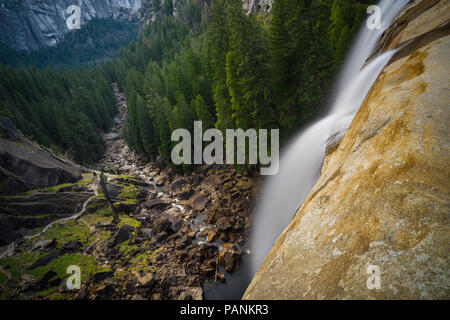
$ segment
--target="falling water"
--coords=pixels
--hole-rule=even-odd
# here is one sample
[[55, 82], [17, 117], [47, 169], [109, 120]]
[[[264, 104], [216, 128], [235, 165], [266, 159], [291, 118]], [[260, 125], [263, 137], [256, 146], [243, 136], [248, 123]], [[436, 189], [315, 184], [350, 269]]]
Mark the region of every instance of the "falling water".
[[261, 202], [258, 207], [254, 229], [251, 239], [251, 271], [253, 275], [262, 261], [273, 246], [274, 242], [291, 220], [302, 203], [319, 178], [325, 154], [327, 142], [334, 139], [340, 139], [346, 131], [373, 84], [393, 55], [395, 51], [387, 52], [377, 57], [361, 70], [368, 58], [375, 48], [382, 34], [399, 12], [410, 1], [406, 0], [384, 0], [379, 3], [381, 11], [381, 29], [370, 30], [365, 24], [355, 42], [335, 87], [335, 93], [329, 115], [305, 130], [293, 140], [282, 154], [279, 173], [268, 180], [264, 186]]

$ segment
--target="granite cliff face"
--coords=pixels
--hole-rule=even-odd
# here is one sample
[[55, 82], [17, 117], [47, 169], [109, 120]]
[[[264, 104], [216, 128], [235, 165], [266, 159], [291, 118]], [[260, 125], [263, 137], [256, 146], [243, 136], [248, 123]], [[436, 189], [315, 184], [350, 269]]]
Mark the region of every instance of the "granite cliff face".
[[274, 0], [243, 0], [243, 8], [249, 13], [270, 13], [272, 10]]
[[[173, 13], [176, 17], [180, 12], [184, 15], [188, 15], [188, 7], [189, 1], [194, 2], [202, 8], [202, 15], [207, 14], [212, 1], [213, 0], [188, 0], [190, 1], [182, 0], [161, 0], [161, 6], [164, 6], [165, 1], [172, 1], [174, 9]], [[266, 14], [271, 13], [273, 5], [273, 0], [242, 0], [243, 6], [244, 11], [248, 14], [254, 13], [259, 14]], [[141, 24], [145, 24], [149, 22], [154, 20], [155, 15], [159, 14], [159, 12], [155, 12], [155, 8], [151, 0], [142, 0], [142, 5], [139, 16], [140, 18]]]
[[0, 194], [13, 194], [26, 191], [31, 189], [52, 186], [72, 182], [79, 180], [81, 176], [81, 172], [79, 168], [67, 160], [57, 156], [52, 152], [41, 147], [25, 138], [14, 126], [8, 118], [0, 117]]
[[[448, 58], [450, 50], [449, 20], [450, 8], [449, 1], [425, 1], [412, 1], [397, 18], [380, 41], [379, 52], [394, 48], [401, 48], [381, 74], [369, 93], [340, 144], [328, 150], [321, 176], [292, 221], [279, 238], [259, 268], [243, 299], [450, 299], [450, 226], [449, 222], [450, 186], [450, 147], [449, 143], [450, 97], [448, 89], [450, 64]], [[367, 282], [370, 276], [367, 268], [372, 265], [379, 266], [381, 273], [381, 289], [368, 289]]]
[[77, 1], [67, 0], [0, 0], [0, 41], [10, 47], [19, 50], [33, 50], [57, 44], [69, 30], [66, 25], [66, 21], [72, 14], [67, 14], [67, 8], [73, 4], [79, 5], [81, 9], [82, 19], [82, 25], [93, 18], [107, 18], [109, 17], [126, 19], [137, 16], [141, 7], [141, 0], [81, 0]]

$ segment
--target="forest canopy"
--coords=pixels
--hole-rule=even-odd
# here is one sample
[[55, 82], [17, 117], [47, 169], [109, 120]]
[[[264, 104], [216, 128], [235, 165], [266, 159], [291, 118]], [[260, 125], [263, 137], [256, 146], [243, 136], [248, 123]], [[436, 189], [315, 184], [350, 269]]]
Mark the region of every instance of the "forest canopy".
[[118, 82], [128, 97], [128, 117], [125, 129], [126, 138], [129, 145], [153, 159], [159, 154], [168, 160], [173, 145], [170, 139], [170, 132], [178, 128], [185, 128], [193, 132], [193, 120], [202, 120], [204, 130], [214, 127], [220, 129], [279, 128], [284, 142], [300, 127], [322, 112], [333, 78], [352, 39], [365, 15], [365, 1], [336, 0], [332, 1], [275, 0], [272, 15], [245, 14], [241, 0], [213, 0], [207, 14], [203, 16], [203, 1], [189, 1], [185, 10], [179, 9], [180, 14], [175, 18], [171, 10], [164, 10], [142, 33], [137, 42], [121, 52], [119, 57], [105, 65], [110, 78]]
[[[272, 14], [248, 14], [242, 9], [242, 0], [178, 1], [175, 9], [171, 1], [151, 0], [151, 10], [158, 13], [141, 32], [137, 40], [121, 49], [117, 57], [106, 61], [100, 53], [110, 52], [107, 40], [99, 41], [103, 34], [115, 34], [115, 28], [105, 33], [105, 29], [111, 26], [109, 21], [93, 21], [89, 28], [71, 35], [70, 39], [47, 51], [31, 53], [21, 60], [41, 67], [55, 57], [55, 65], [65, 65], [70, 58], [79, 65], [94, 59], [96, 65], [63, 71], [49, 67], [41, 71], [35, 67], [0, 67], [0, 113], [12, 118], [22, 132], [46, 146], [65, 152], [81, 163], [91, 162], [102, 156], [105, 148], [100, 133], [108, 130], [117, 111], [110, 84], [116, 81], [127, 97], [128, 107], [124, 135], [128, 144], [138, 152], [154, 159], [159, 155], [169, 161], [172, 147], [171, 132], [179, 127], [193, 131], [193, 121], [202, 120], [204, 129], [217, 128], [221, 130], [239, 128], [271, 129], [278, 128], [283, 142], [302, 126], [321, 113], [333, 79], [347, 49], [365, 14], [368, 1], [333, 0], [274, 0]], [[97, 39], [98, 48], [85, 54], [73, 50], [89, 39]], [[126, 25], [122, 32], [130, 34], [123, 38], [134, 37]]]

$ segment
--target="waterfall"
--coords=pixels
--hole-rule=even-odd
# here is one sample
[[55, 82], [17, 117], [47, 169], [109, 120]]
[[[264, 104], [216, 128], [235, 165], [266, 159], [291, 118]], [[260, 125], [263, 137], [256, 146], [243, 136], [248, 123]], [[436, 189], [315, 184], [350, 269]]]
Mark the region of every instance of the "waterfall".
[[251, 273], [255, 273], [264, 258], [273, 246], [274, 242], [290, 222], [310, 191], [316, 183], [319, 177], [325, 155], [327, 141], [341, 138], [348, 128], [370, 89], [395, 52], [391, 51], [383, 54], [374, 59], [363, 68], [370, 55], [374, 50], [382, 34], [401, 10], [410, 1], [406, 0], [384, 0], [379, 3], [381, 15], [381, 29], [375, 29], [371, 30], [364, 24], [354, 43], [334, 89], [333, 101], [330, 107], [330, 113], [295, 137], [282, 153], [278, 174], [269, 178], [264, 185], [260, 202], [258, 206], [250, 244], [251, 250]]

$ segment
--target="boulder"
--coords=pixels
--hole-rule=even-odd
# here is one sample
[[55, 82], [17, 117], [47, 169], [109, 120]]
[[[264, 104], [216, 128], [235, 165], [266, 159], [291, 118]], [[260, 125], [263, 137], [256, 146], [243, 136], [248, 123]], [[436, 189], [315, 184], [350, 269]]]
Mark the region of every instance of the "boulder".
[[165, 173], [161, 173], [161, 174], [153, 178], [154, 181], [157, 186], [163, 186], [166, 182], [168, 178], [166, 174]]
[[32, 265], [27, 268], [27, 270], [30, 270], [35, 269], [39, 267], [48, 265], [51, 262], [56, 259], [59, 255], [58, 251], [57, 250], [53, 250], [48, 254], [44, 256], [39, 258], [34, 262], [33, 261]]
[[167, 199], [154, 199], [149, 201], [148, 200], [145, 204], [145, 206], [147, 209], [158, 208], [166, 208], [169, 204], [170, 206], [171, 201]]
[[196, 192], [192, 189], [189, 189], [189, 190], [181, 192], [182, 193], [178, 194], [177, 198], [180, 200], [189, 200], [195, 193]]
[[232, 226], [229, 221], [228, 217], [222, 217], [218, 219], [216, 223], [216, 227], [221, 231], [225, 231], [231, 228]]
[[200, 287], [188, 287], [180, 289], [184, 291], [182, 291], [177, 298], [177, 300], [203, 300], [203, 289]]
[[192, 178], [191, 183], [193, 186], [197, 186], [202, 182], [203, 178], [203, 177], [198, 174], [195, 174]]
[[111, 183], [107, 183], [106, 188], [110, 196], [115, 197], [117, 197], [119, 193], [122, 189], [122, 187]]
[[98, 272], [92, 275], [92, 279], [93, 283], [99, 283], [103, 281], [108, 278], [113, 277], [113, 272], [109, 271], [105, 271], [103, 272]]
[[57, 286], [61, 283], [61, 279], [58, 277], [57, 273], [52, 270], [49, 270], [43, 275], [38, 284], [38, 288], [41, 289], [43, 289], [49, 287]]
[[177, 216], [172, 215], [169, 218], [171, 222], [171, 226], [170, 229], [172, 233], [176, 233], [181, 230], [184, 226], [188, 225], [183, 219]]
[[44, 240], [39, 240], [35, 242], [34, 246], [32, 247], [31, 251], [39, 251], [44, 250], [54, 245], [55, 243], [55, 239], [42, 239]]
[[187, 183], [185, 179], [181, 178], [177, 180], [172, 183], [171, 186], [172, 190], [177, 191], [182, 189], [180, 188], [183, 188]]
[[167, 167], [167, 165], [165, 161], [161, 156], [157, 156], [155, 164], [158, 169], [163, 170]]
[[172, 224], [169, 218], [164, 216], [159, 218], [155, 221], [155, 222], [153, 226], [153, 230], [155, 233], [159, 233], [161, 232], [170, 230]]
[[138, 275], [137, 280], [140, 287], [152, 287], [154, 283], [154, 277], [153, 273], [148, 273], [144, 275]]
[[94, 296], [93, 295], [94, 300], [110, 300], [116, 295], [116, 291], [114, 290], [113, 286], [106, 284], [108, 285], [102, 285], [98, 287], [95, 291]]
[[143, 238], [147, 240], [151, 239], [152, 235], [153, 234], [152, 229], [148, 228], [141, 228], [137, 229], [137, 236]]
[[184, 235], [180, 237], [175, 241], [177, 249], [181, 249], [185, 247], [185, 246], [190, 244], [191, 242], [190, 238], [186, 235]]
[[199, 194], [192, 199], [190, 201], [190, 205], [193, 209], [197, 211], [201, 211], [204, 210], [206, 205], [208, 201], [207, 196], [206, 198], [203, 194]]
[[60, 249], [60, 255], [68, 253], [79, 252], [82, 250], [83, 246], [83, 244], [78, 240], [70, 240], [62, 245]]
[[209, 175], [203, 180], [203, 184], [208, 185], [214, 187], [219, 187], [220, 183], [221, 185], [221, 180], [219, 176], [213, 175]]
[[151, 244], [161, 242], [168, 238], [168, 233], [164, 231], [159, 233], [158, 233], [153, 236], [150, 242]]
[[154, 293], [153, 295], [152, 293], [151, 300], [162, 300], [162, 295], [159, 293]]
[[110, 248], [130, 239], [132, 235], [132, 230], [133, 232], [134, 228], [128, 225], [124, 225], [120, 227], [120, 228], [109, 241], [108, 245]]
[[136, 206], [137, 207], [135, 203], [121, 202], [115, 202], [114, 205], [118, 213], [123, 213], [128, 214], [132, 213], [136, 210]]
[[210, 231], [209, 233], [208, 231], [207, 238], [207, 242], [213, 242], [216, 237], [216, 232], [212, 231]]
[[235, 270], [236, 266], [237, 268], [238, 261], [240, 257], [240, 253], [234, 245], [235, 244], [229, 243], [224, 243], [219, 253], [218, 258], [219, 264], [223, 266], [225, 270], [230, 272]]

